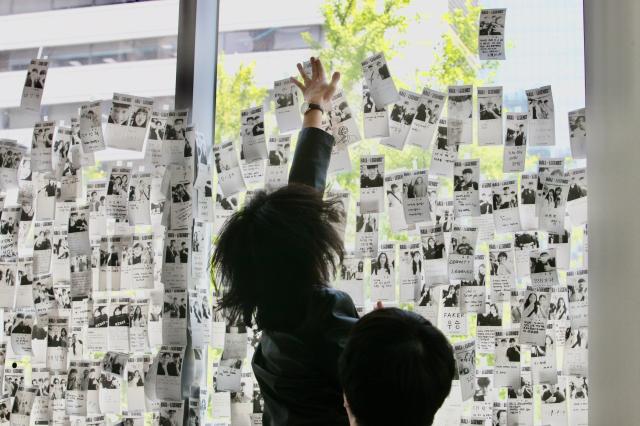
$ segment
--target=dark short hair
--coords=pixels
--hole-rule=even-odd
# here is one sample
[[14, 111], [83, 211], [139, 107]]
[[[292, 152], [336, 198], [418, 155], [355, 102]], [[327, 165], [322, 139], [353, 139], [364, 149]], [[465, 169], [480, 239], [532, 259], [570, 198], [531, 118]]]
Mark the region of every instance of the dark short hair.
[[[431, 425], [435, 415], [450, 392], [455, 370], [455, 362], [452, 348], [443, 333], [418, 314], [396, 308], [386, 308], [372, 311], [360, 319], [353, 328], [339, 362], [339, 377], [349, 406], [359, 425], [364, 426], [391, 425]], [[395, 407], [388, 409], [375, 410], [371, 407]]]
[[222, 296], [220, 306], [233, 320], [243, 320], [245, 325], [250, 326], [254, 315], [258, 327], [265, 330], [284, 331], [296, 327], [305, 317], [311, 295], [314, 290], [326, 287], [336, 272], [338, 263], [344, 256], [343, 240], [334, 226], [343, 219], [344, 213], [339, 199], [323, 200], [322, 193], [309, 186], [296, 184], [290, 184], [270, 194], [259, 190], [246, 206], [232, 215], [221, 231], [210, 263], [212, 276], [216, 284], [221, 284]]

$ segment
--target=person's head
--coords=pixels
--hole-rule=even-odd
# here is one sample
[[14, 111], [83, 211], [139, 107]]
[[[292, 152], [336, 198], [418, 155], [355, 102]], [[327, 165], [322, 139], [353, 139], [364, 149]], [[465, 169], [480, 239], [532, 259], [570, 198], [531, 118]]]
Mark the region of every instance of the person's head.
[[221, 301], [221, 308], [226, 309], [235, 315], [242, 315], [245, 324], [249, 326], [255, 313], [258, 328], [274, 330], [289, 328], [304, 318], [307, 308], [306, 302], [314, 289], [325, 287], [337, 270], [337, 266], [344, 255], [343, 241], [334, 225], [342, 220], [344, 216], [341, 202], [336, 199], [324, 200], [321, 193], [310, 187], [302, 185], [288, 185], [270, 194], [258, 190], [247, 205], [229, 218], [221, 232], [211, 262], [211, 268], [226, 291]]
[[489, 313], [495, 316], [499, 316], [499, 312], [497, 306], [497, 305], [492, 303], [490, 306]]
[[486, 266], [484, 264], [480, 264], [478, 268], [478, 271], [479, 275], [485, 275], [486, 273]]
[[182, 129], [184, 125], [184, 120], [179, 118], [176, 118], [174, 122], [174, 127], [176, 131], [182, 130]]
[[113, 122], [118, 124], [126, 121], [127, 119], [129, 107], [127, 104], [113, 103], [111, 113], [111, 117]]
[[463, 171], [463, 177], [464, 181], [468, 183], [469, 182], [472, 180], [473, 172], [471, 168], [465, 168]]
[[435, 239], [433, 237], [429, 237], [427, 241], [427, 244], [428, 248], [435, 248]]
[[[342, 385], [349, 414], [355, 418], [359, 426], [388, 425], [431, 425], [435, 415], [449, 393], [455, 369], [455, 362], [452, 349], [445, 336], [427, 320], [415, 313], [395, 308], [386, 308], [373, 311], [361, 318], [353, 328], [339, 362], [339, 378]], [[402, 409], [374, 410], [370, 407], [402, 407]]]
[[367, 174], [367, 176], [371, 179], [377, 178], [376, 177], [378, 173], [378, 169], [376, 165], [369, 165], [366, 170]]
[[541, 252], [539, 258], [540, 262], [544, 263], [548, 262], [549, 258], [549, 256], [547, 252]]
[[378, 256], [378, 265], [380, 268], [387, 267], [388, 267], [388, 258], [386, 254], [387, 253], [381, 252]]
[[530, 293], [528, 297], [527, 298], [527, 305], [532, 304], [530, 303], [535, 303], [537, 301], [537, 297], [535, 293]]
[[514, 338], [510, 338], [509, 341], [509, 347], [515, 347], [516, 343], [515, 339]]
[[500, 252], [497, 258], [499, 263], [504, 263], [507, 261], [508, 257], [506, 253], [507, 252]]
[[135, 123], [134, 124], [139, 127], [141, 127], [145, 125], [147, 121], [148, 117], [148, 110], [145, 108], [140, 108], [136, 111], [134, 119]]
[[390, 188], [391, 188], [392, 193], [397, 193], [398, 187], [398, 185], [394, 183], [395, 184], [392, 184]]

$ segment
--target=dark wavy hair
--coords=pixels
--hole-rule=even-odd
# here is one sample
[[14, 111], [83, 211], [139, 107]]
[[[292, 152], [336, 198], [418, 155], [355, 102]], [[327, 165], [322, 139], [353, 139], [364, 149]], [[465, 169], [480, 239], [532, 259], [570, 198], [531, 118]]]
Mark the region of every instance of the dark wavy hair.
[[335, 226], [344, 219], [344, 211], [339, 199], [324, 200], [321, 192], [309, 186], [296, 184], [290, 184], [270, 194], [263, 191], [257, 192], [245, 207], [232, 215], [222, 229], [210, 262], [210, 271], [222, 296], [219, 306], [230, 318], [243, 321], [249, 327], [255, 314], [256, 325], [262, 330], [283, 331], [294, 329], [305, 317], [310, 297], [314, 290], [325, 287], [336, 273], [338, 266], [344, 255], [343, 241]]
[[[360, 426], [400, 426], [431, 425], [436, 413], [443, 403], [450, 391], [455, 369], [453, 350], [446, 337], [426, 319], [415, 313], [395, 308], [386, 308], [373, 311], [364, 316], [355, 324], [339, 361], [339, 377], [349, 407]], [[372, 409], [372, 407], [393, 407], [388, 409]]]

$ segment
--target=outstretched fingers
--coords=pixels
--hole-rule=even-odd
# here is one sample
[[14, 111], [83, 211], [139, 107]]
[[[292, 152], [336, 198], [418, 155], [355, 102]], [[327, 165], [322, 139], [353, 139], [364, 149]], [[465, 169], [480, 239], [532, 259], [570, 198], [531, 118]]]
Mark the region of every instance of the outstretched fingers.
[[334, 72], [330, 83], [328, 92], [329, 96], [333, 95], [337, 89], [337, 85], [340, 80], [340, 73], [338, 72]]
[[290, 77], [290, 81], [294, 84], [302, 91], [304, 91], [305, 87], [305, 85], [298, 80], [298, 79], [294, 77]]
[[320, 59], [316, 59], [317, 69], [317, 78], [321, 80], [322, 81], [324, 81], [326, 77], [325, 76], [325, 72], [324, 67]]
[[297, 68], [302, 78], [304, 83], [307, 84], [308, 81], [310, 81], [310, 78], [305, 71], [302, 65], [303, 64], [297, 63]]

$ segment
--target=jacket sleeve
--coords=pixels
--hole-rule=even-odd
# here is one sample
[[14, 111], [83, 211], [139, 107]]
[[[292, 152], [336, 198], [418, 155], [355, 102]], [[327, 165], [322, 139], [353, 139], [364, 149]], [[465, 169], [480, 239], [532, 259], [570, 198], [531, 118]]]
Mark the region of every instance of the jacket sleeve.
[[299, 134], [296, 149], [294, 155], [289, 177], [289, 183], [305, 184], [313, 187], [319, 191], [323, 192], [326, 185], [326, 178], [334, 140], [333, 136], [319, 128], [309, 127], [301, 130]]
[[334, 290], [329, 315], [323, 335], [324, 348], [323, 352], [326, 357], [323, 365], [326, 371], [329, 380], [335, 380], [335, 384], [339, 386], [338, 379], [338, 360], [345, 346], [352, 328], [359, 319], [356, 309], [350, 296], [343, 292]]

